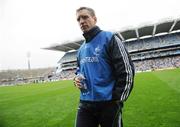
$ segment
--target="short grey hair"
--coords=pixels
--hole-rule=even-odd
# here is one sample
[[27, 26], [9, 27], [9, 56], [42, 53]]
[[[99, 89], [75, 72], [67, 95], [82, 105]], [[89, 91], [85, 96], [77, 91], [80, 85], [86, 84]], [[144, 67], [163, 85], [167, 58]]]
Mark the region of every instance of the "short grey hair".
[[77, 9], [76, 12], [77, 13], [82, 10], [87, 10], [90, 14], [92, 16], [96, 16], [95, 13], [95, 12], [92, 8], [86, 7], [81, 7]]

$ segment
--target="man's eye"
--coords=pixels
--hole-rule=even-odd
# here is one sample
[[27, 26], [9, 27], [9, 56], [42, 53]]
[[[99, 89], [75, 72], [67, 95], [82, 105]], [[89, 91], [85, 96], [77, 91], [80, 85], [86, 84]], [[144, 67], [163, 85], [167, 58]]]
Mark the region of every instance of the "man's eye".
[[85, 20], [89, 17], [87, 16], [81, 16], [77, 18], [77, 21], [80, 21], [81, 17], [84, 21]]
[[80, 21], [80, 17], [76, 19], [78, 20], [76, 21]]
[[82, 16], [83, 19], [87, 19], [89, 17], [87, 16]]

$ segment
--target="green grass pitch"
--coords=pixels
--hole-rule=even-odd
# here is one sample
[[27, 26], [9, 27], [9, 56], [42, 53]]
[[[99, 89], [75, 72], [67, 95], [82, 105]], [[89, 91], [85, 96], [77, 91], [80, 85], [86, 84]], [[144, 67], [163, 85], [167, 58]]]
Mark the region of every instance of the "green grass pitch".
[[[73, 127], [75, 119], [79, 96], [79, 91], [73, 86], [72, 81], [60, 81], [58, 82], [47, 83], [32, 85], [12, 86], [4, 87], [0, 87], [0, 127]], [[172, 69], [174, 70], [169, 70], [150, 72], [138, 73], [135, 77], [135, 81], [134, 88], [130, 96], [123, 109], [123, 118], [125, 127], [180, 127], [180, 69]]]

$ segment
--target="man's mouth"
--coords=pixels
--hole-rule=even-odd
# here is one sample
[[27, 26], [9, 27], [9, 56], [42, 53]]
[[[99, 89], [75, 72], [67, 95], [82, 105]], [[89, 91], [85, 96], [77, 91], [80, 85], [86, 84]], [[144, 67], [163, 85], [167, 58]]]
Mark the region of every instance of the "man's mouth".
[[86, 25], [81, 25], [81, 29], [85, 29], [89, 26]]

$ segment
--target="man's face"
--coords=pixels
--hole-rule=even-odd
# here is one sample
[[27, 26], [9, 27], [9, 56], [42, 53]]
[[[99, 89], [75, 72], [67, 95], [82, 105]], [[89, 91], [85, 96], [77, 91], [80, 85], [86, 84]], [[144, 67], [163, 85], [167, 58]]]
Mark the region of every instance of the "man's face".
[[83, 32], [83, 33], [87, 32], [92, 28], [95, 26], [96, 22], [97, 21], [95, 16], [92, 16], [88, 10], [82, 9], [84, 10], [80, 10], [80, 11], [76, 13], [78, 23], [79, 23], [80, 28]]

